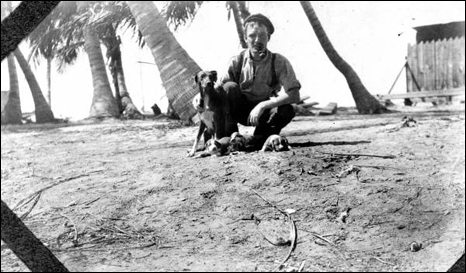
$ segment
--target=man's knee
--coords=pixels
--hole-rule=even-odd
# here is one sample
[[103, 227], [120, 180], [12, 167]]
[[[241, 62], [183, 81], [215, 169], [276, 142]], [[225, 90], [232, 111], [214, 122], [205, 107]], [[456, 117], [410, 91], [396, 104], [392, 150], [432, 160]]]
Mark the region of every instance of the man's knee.
[[235, 97], [239, 95], [241, 92], [238, 84], [234, 82], [228, 82], [224, 84], [223, 85], [223, 89], [224, 89], [226, 93], [229, 98], [233, 96]]
[[240, 114], [241, 109], [241, 105], [243, 102], [242, 94], [241, 92], [238, 84], [234, 82], [228, 82], [224, 84], [223, 83], [223, 88], [226, 94], [226, 97], [228, 101], [226, 110], [227, 116], [227, 121], [231, 122], [232, 123], [236, 123], [240, 119], [241, 113]]
[[287, 124], [288, 123], [295, 117], [295, 112], [293, 106], [290, 104], [286, 104], [288, 105], [283, 105], [278, 107], [277, 112], [278, 115], [282, 121], [283, 122]]

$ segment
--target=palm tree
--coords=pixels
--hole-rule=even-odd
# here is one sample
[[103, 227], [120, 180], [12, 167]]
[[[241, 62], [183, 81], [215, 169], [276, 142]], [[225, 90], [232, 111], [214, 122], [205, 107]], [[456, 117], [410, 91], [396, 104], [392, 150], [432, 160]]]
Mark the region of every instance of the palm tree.
[[[8, 99], [4, 109], [1, 114], [1, 124], [21, 124], [22, 116], [21, 105], [19, 91], [19, 85], [15, 61], [13, 54], [10, 54], [7, 58], [8, 63], [9, 79], [10, 88], [8, 94]], [[7, 3], [6, 1], [1, 1], [1, 20], [3, 20], [6, 15]]]
[[117, 1], [99, 3], [99, 12], [89, 19], [90, 23], [95, 26], [99, 35], [100, 39], [107, 49], [106, 57], [108, 66], [113, 79], [115, 91], [115, 95], [119, 107], [120, 113], [123, 113], [125, 117], [133, 119], [143, 119], [144, 117], [134, 104], [129, 94], [126, 84], [122, 61], [120, 45], [121, 45], [121, 40], [117, 33], [117, 28], [127, 29], [131, 29], [133, 33], [137, 33], [137, 41], [140, 47], [144, 46], [142, 35], [138, 32], [136, 23], [129, 8], [125, 2]]
[[202, 69], [199, 66], [181, 46], [168, 28], [165, 20], [157, 8], [152, 2], [134, 1], [127, 1], [128, 6], [130, 7], [139, 29], [143, 35], [146, 43], [150, 49], [160, 72], [161, 78], [166, 91], [169, 102], [173, 107], [181, 119], [188, 121], [194, 116], [196, 112], [191, 102], [198, 91], [197, 90], [192, 77]]
[[247, 18], [250, 14], [249, 10], [246, 4], [246, 1], [235, 1], [237, 2], [240, 13], [243, 20]]
[[25, 58], [18, 47], [14, 52], [14, 54], [22, 70], [29, 85], [32, 94], [35, 107], [35, 114], [37, 123], [42, 123], [53, 122], [55, 119], [52, 111], [50, 107], [46, 101], [44, 97], [40, 87], [30, 67]]
[[112, 24], [107, 28], [111, 28], [107, 34], [101, 39], [103, 44], [106, 46], [107, 50], [106, 55], [107, 61], [107, 65], [110, 71], [113, 81], [114, 88], [115, 94], [115, 98], [117, 102], [120, 113], [123, 113], [123, 105], [121, 100], [120, 91], [120, 85], [124, 85], [124, 88], [126, 88], [125, 82], [123, 77], [123, 82], [119, 81], [118, 76], [118, 70], [123, 68], [122, 67], [121, 52], [120, 47], [121, 41], [120, 37], [116, 35], [116, 31], [114, 30]]
[[102, 54], [98, 37], [85, 19], [89, 17], [91, 13], [90, 10], [94, 2], [79, 1], [75, 2], [63, 2], [53, 11], [46, 18], [31, 35], [29, 39], [32, 49], [31, 56], [37, 64], [41, 55], [47, 59], [57, 58], [58, 62], [58, 69], [60, 72], [64, 70], [65, 65], [71, 64], [77, 59], [79, 51], [84, 47], [88, 55], [92, 76], [94, 93], [90, 111], [90, 118], [119, 117], [119, 111], [110, 87]]
[[88, 25], [83, 29], [85, 42], [84, 46], [88, 56], [91, 69], [94, 91], [92, 103], [90, 111], [90, 117], [92, 118], [119, 117], [119, 110], [115, 99], [113, 96], [106, 72], [105, 64], [101, 50], [99, 40], [97, 34]]
[[227, 1], [227, 7], [229, 11], [228, 15], [230, 15], [230, 12], [232, 12], [234, 17], [237, 32], [242, 48], [246, 50], [247, 46], [245, 39], [243, 24], [245, 17], [242, 18], [241, 15], [238, 2], [236, 1]]
[[10, 88], [8, 94], [8, 99], [6, 104], [1, 114], [1, 124], [22, 124], [22, 115], [20, 98], [19, 91], [19, 86], [17, 73], [14, 56], [12, 54], [7, 57], [8, 64], [9, 80]]
[[[35, 114], [37, 123], [42, 123], [51, 122], [55, 120], [52, 112], [44, 97], [37, 81], [31, 69], [18, 47], [14, 52], [14, 54], [22, 70], [29, 85], [33, 98], [35, 106]], [[21, 109], [19, 97], [19, 91], [17, 95], [15, 90], [12, 94], [13, 98], [12, 102], [16, 104], [15, 108], [16, 116], [20, 116], [14, 119], [16, 123], [21, 123]], [[18, 85], [17, 76], [13, 76], [17, 74], [16, 69], [14, 65], [14, 61], [9, 61], [9, 66], [10, 74], [13, 78], [10, 77], [10, 82], [13, 86]], [[5, 15], [6, 11], [4, 7], [11, 12], [12, 10], [11, 1], [5, 1], [6, 6], [3, 6], [5, 2], [2, 2], [2, 17]], [[13, 58], [13, 56], [9, 56], [8, 59]], [[10, 107], [9, 112], [11, 109], [11, 105]]]
[[352, 68], [338, 53], [334, 48], [326, 34], [310, 2], [306, 1], [300, 1], [304, 11], [309, 20], [316, 35], [323, 49], [334, 66], [345, 76], [358, 110], [359, 114], [376, 114], [389, 112], [384, 106], [380, 104], [378, 100], [371, 95], [367, 90], [356, 73]]
[[[91, 69], [94, 92], [90, 112], [90, 118], [97, 118], [120, 117], [118, 106], [112, 92], [108, 79], [104, 60], [100, 46], [99, 38], [92, 25], [85, 24], [83, 29], [84, 43], [84, 47], [89, 59]], [[93, 2], [78, 1], [78, 11], [84, 13], [91, 13], [90, 8]]]
[[[63, 71], [66, 65], [71, 64], [77, 59], [79, 51], [85, 46], [84, 32], [85, 26], [96, 32], [99, 38], [107, 48], [107, 63], [114, 79], [115, 95], [117, 101], [118, 113], [125, 112], [128, 118], [144, 118], [132, 101], [126, 86], [121, 59], [117, 57], [120, 52], [119, 44], [116, 40], [116, 29], [124, 25], [135, 32], [136, 25], [129, 9], [123, 1], [98, 2], [92, 1], [87, 3], [79, 2], [80, 10], [75, 2], [63, 2], [39, 25], [38, 29], [30, 37], [30, 43], [33, 49], [32, 57], [36, 63], [42, 55], [48, 60], [52, 58], [57, 58], [59, 71]], [[91, 106], [90, 117], [116, 117], [115, 113], [107, 113], [101, 112], [105, 109], [109, 110], [114, 108], [110, 98], [102, 99], [110, 94], [105, 91], [94, 90], [93, 104], [99, 102], [99, 106]], [[97, 69], [105, 69], [105, 65], [94, 65], [93, 83], [95, 88], [107, 88], [104, 82], [109, 80], [100, 79], [96, 81], [95, 77], [106, 77], [106, 73], [94, 71]], [[101, 105], [108, 102], [112, 105]], [[101, 109], [96, 112], [97, 107]]]
[[64, 30], [70, 22], [71, 18], [77, 14], [77, 7], [75, 2], [62, 2], [43, 20], [27, 38], [31, 51], [27, 60], [28, 64], [32, 60], [35, 65], [39, 65], [41, 57], [45, 59], [47, 63], [47, 91], [46, 95], [48, 104], [51, 108], [52, 97], [51, 90], [52, 81], [51, 80], [52, 60], [60, 55], [57, 52], [62, 51], [60, 63], [60, 68], [65, 62], [70, 63], [77, 56], [77, 52], [69, 50], [66, 51], [68, 55], [64, 54], [63, 48], [66, 37], [64, 37]]

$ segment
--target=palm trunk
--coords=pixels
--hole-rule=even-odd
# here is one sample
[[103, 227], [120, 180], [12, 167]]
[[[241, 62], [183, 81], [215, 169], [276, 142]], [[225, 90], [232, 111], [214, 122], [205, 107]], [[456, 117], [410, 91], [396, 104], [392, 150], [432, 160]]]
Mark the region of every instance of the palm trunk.
[[240, 43], [243, 49], [245, 49], [247, 48], [247, 44], [246, 44], [244, 32], [243, 23], [238, 6], [238, 3], [235, 1], [229, 1], [229, 4], [233, 13], [234, 18], [236, 27], [237, 33], [239, 37]]
[[109, 68], [111, 72], [113, 78], [115, 91], [115, 97], [117, 101], [120, 113], [123, 113], [126, 118], [135, 119], [144, 119], [144, 117], [133, 103], [129, 93], [126, 85], [125, 78], [123, 70], [121, 53], [120, 46], [121, 42], [114, 32], [113, 35], [109, 35], [103, 39], [103, 42], [107, 48], [107, 56], [109, 64]]
[[120, 55], [116, 63], [116, 69], [119, 89], [122, 108], [126, 116], [131, 119], [144, 119], [144, 117], [134, 104], [127, 89], [122, 63], [122, 59]]
[[[17, 72], [14, 58], [13, 54], [7, 57], [9, 75], [9, 79], [10, 89], [7, 96], [7, 101], [1, 113], [1, 124], [21, 124], [22, 116], [20, 99], [19, 92], [19, 86]], [[6, 15], [6, 11], [9, 5], [11, 7], [11, 1], [1, 1], [1, 16], [2, 22]]]
[[245, 1], [236, 1], [238, 5], [239, 10], [242, 18], [244, 21], [249, 15], [250, 17], [250, 13], [246, 5]]
[[109, 68], [112, 78], [113, 82], [115, 99], [117, 103], [120, 115], [123, 111], [123, 107], [121, 101], [119, 86], [118, 82], [118, 78], [116, 68], [113, 63], [108, 66], [111, 68]]
[[194, 75], [202, 69], [199, 66], [180, 45], [167, 26], [164, 18], [152, 2], [134, 1], [126, 1], [135, 18], [139, 29], [143, 35], [148, 46], [150, 48], [156, 64], [160, 72], [161, 77], [169, 102], [181, 119], [188, 121], [197, 113], [192, 104], [192, 100], [198, 91], [193, 79]]
[[22, 124], [22, 115], [20, 98], [19, 91], [19, 86], [17, 73], [14, 56], [11, 55], [7, 57], [8, 64], [9, 78], [10, 89], [8, 93], [8, 99], [4, 109], [1, 114], [1, 124]]
[[50, 109], [52, 109], [51, 100], [51, 69], [52, 57], [47, 57], [47, 99]]
[[343, 74], [346, 79], [350, 89], [358, 111], [361, 114], [376, 114], [383, 113], [388, 111], [381, 103], [369, 93], [356, 73], [348, 63], [337, 53], [326, 34], [310, 2], [306, 1], [300, 1], [305, 13], [308, 18], [317, 37], [323, 49], [334, 66]]
[[84, 46], [88, 56], [92, 75], [94, 92], [90, 112], [90, 117], [93, 118], [119, 117], [119, 110], [115, 99], [113, 96], [106, 71], [105, 64], [101, 50], [99, 40], [97, 35], [88, 25], [84, 30], [85, 45]]
[[24, 74], [30, 88], [32, 94], [35, 107], [35, 114], [37, 123], [44, 123], [51, 122], [55, 121], [53, 113], [50, 108], [45, 99], [38, 83], [30, 67], [25, 58], [19, 49], [16, 49], [14, 52], [16, 58]]

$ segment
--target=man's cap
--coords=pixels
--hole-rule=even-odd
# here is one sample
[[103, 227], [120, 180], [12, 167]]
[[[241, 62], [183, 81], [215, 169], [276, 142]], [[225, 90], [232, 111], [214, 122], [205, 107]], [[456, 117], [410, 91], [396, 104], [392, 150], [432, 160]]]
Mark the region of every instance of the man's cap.
[[271, 21], [265, 16], [259, 13], [258, 14], [254, 14], [247, 17], [244, 22], [244, 26], [246, 26], [247, 23], [250, 22], [256, 21], [261, 23], [267, 27], [270, 35], [273, 34], [274, 30], [274, 27]]

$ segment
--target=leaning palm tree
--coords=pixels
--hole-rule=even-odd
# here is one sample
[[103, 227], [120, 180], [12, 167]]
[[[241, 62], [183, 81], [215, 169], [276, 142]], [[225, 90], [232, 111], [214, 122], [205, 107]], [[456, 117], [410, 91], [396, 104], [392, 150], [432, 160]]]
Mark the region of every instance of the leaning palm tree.
[[240, 42], [241, 45], [243, 49], [247, 48], [246, 40], [244, 38], [244, 32], [243, 23], [245, 18], [240, 15], [245, 13], [241, 13], [239, 6], [239, 3], [236, 1], [227, 1], [227, 5], [228, 11], [229, 11], [228, 16], [230, 16], [230, 12], [232, 12], [234, 17], [237, 32]]
[[[9, 89], [7, 102], [1, 114], [1, 124], [22, 124], [22, 115], [20, 98], [19, 91], [19, 85], [15, 61], [13, 54], [10, 54], [7, 58], [9, 75], [9, 79], [10, 89]], [[1, 1], [1, 19], [3, 20], [6, 15], [7, 5], [7, 1]]]
[[25, 58], [18, 47], [14, 52], [14, 54], [22, 70], [29, 85], [32, 94], [35, 107], [35, 115], [37, 123], [43, 123], [52, 122], [55, 120], [54, 115], [51, 109], [44, 96], [34, 74], [31, 69]]
[[9, 89], [7, 102], [1, 114], [1, 124], [22, 124], [22, 115], [20, 98], [19, 91], [19, 85], [15, 61], [13, 54], [12, 54], [7, 57], [8, 64], [9, 78], [10, 89]]
[[153, 2], [133, 1], [126, 1], [136, 20], [139, 29], [143, 35], [146, 43], [151, 51], [160, 74], [169, 102], [181, 119], [188, 121], [194, 116], [196, 112], [191, 102], [197, 92], [197, 90], [192, 77], [202, 69], [199, 66], [180, 45], [168, 27], [164, 18], [156, 7]]
[[249, 9], [246, 3], [246, 1], [235, 1], [237, 2], [240, 13], [241, 16], [243, 20], [247, 18], [250, 14]]
[[[36, 122], [39, 123], [53, 122], [55, 119], [52, 111], [45, 99], [38, 83], [33, 72], [24, 57], [19, 48], [18, 48], [13, 52], [22, 70], [29, 85], [33, 98], [35, 106], [35, 110]], [[11, 1], [6, 1], [6, 6], [7, 10], [12, 11]], [[2, 6], [2, 18], [5, 12]]]
[[310, 2], [306, 1], [300, 1], [304, 11], [309, 20], [316, 35], [323, 49], [334, 66], [343, 74], [346, 79], [350, 89], [358, 111], [361, 114], [376, 114], [389, 112], [381, 103], [369, 93], [356, 73], [352, 68], [338, 53], [334, 48], [326, 34]]

